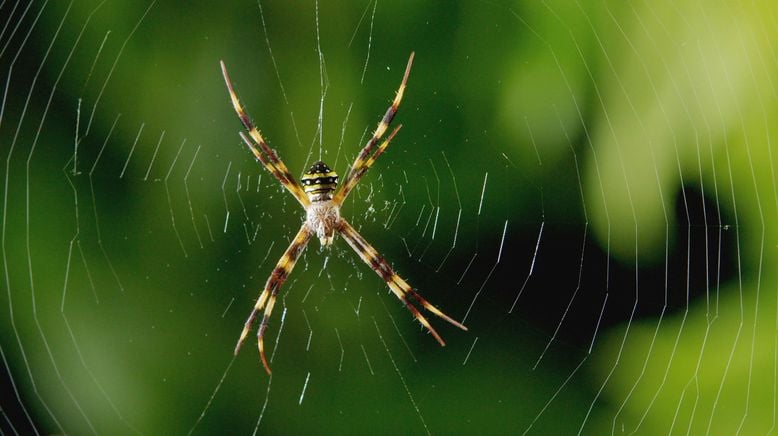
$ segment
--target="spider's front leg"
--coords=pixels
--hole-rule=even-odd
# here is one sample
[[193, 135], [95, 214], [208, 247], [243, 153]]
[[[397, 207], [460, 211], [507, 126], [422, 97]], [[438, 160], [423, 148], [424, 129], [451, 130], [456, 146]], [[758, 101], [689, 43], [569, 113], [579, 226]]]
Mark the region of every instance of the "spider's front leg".
[[304, 250], [312, 235], [308, 225], [304, 223], [270, 275], [262, 292], [245, 324], [234, 352], [237, 355], [252, 326], [253, 322], [260, 310], [264, 309], [264, 313], [257, 333], [259, 353], [263, 364], [268, 374], [272, 373], [265, 356], [263, 340], [268, 321], [274, 307], [277, 295], [281, 287], [292, 271], [299, 257]]
[[467, 332], [467, 327], [448, 316], [421, 296], [403, 279], [392, 269], [388, 263], [345, 219], [341, 218], [338, 229], [345, 240], [367, 265], [371, 267], [386, 283], [395, 295], [408, 309], [412, 314], [433, 336], [439, 342], [441, 346], [445, 346], [445, 342], [424, 316], [408, 299], [408, 294], [412, 297], [428, 311], [445, 320], [451, 324]]

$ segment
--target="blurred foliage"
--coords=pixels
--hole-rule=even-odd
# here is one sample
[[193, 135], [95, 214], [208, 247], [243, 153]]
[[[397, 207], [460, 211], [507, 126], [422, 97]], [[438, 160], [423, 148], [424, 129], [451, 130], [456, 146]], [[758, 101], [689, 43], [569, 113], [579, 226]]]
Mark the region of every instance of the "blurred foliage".
[[[185, 433], [244, 433], [258, 426], [263, 433], [516, 433], [526, 430], [541, 434], [673, 431], [761, 434], [774, 427], [776, 388], [776, 273], [778, 197], [775, 172], [777, 6], [770, 2], [510, 2], [147, 2], [105, 1], [2, 3], [8, 25], [0, 36], [5, 91], [0, 126], [0, 149], [5, 157], [3, 201], [3, 357], [10, 371], [5, 390], [20, 400], [3, 404], [4, 418], [23, 434], [32, 420], [41, 433]], [[243, 148], [218, 63], [224, 59], [245, 107], [295, 175], [321, 157], [342, 175], [393, 96], [410, 52], [417, 55], [397, 122], [404, 127], [342, 211], [423, 295], [457, 319], [467, 313], [468, 334], [431, 320], [449, 344], [443, 349], [417, 327], [379, 279], [342, 243], [324, 252], [314, 240], [282, 292], [267, 340], [274, 354], [272, 379], [267, 378], [251, 345], [231, 362], [232, 347], [262, 283], [302, 220], [302, 211]]]

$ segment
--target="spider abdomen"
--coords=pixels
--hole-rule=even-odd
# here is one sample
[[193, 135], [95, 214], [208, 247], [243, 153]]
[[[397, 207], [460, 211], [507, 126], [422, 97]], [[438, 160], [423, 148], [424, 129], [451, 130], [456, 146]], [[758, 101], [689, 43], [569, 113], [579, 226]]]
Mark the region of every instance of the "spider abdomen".
[[340, 219], [339, 208], [332, 200], [312, 202], [306, 211], [306, 222], [310, 230], [317, 235], [322, 245], [325, 246], [332, 244], [337, 227]]
[[337, 185], [338, 179], [337, 173], [329, 168], [323, 161], [316, 161], [307, 172], [303, 174], [301, 180], [304, 191], [312, 202], [331, 200]]

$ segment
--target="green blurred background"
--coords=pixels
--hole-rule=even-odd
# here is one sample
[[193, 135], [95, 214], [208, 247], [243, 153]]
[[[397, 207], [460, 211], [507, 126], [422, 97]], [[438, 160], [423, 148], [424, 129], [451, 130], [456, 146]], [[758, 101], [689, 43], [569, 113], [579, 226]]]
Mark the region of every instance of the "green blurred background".
[[[668, 433], [761, 434], [774, 430], [778, 357], [778, 246], [775, 138], [778, 17], [772, 2], [427, 2], [107, 2], [0, 2], [3, 100], [0, 116], [0, 150], [3, 156], [2, 281], [3, 433], [259, 433], [275, 434], [388, 433]], [[254, 160], [237, 135], [240, 129], [217, 64], [224, 59], [245, 107], [295, 175], [321, 157], [342, 175], [391, 101], [411, 51], [417, 55], [397, 122], [404, 127], [346, 204], [343, 213], [425, 297], [471, 328], [467, 333], [430, 318], [449, 345], [439, 348], [343, 241], [324, 251], [313, 241], [279, 296], [266, 341], [272, 355], [273, 379], [265, 375], [251, 340], [233, 361], [232, 349], [260, 288], [303, 218], [299, 207]]]

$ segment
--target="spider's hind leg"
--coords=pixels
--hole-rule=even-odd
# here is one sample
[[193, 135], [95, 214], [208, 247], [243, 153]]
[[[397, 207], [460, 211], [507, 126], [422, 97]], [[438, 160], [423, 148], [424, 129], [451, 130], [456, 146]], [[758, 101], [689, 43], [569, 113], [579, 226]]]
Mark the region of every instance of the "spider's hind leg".
[[378, 150], [374, 150], [376, 146], [389, 127], [398, 110], [404, 94], [414, 57], [413, 51], [409, 57], [402, 81], [391, 104], [378, 124], [372, 136], [359, 153], [347, 174], [342, 187], [340, 191], [336, 193], [334, 199], [337, 204], [343, 204], [350, 191], [355, 187], [359, 180], [373, 164], [376, 158], [382, 154], [399, 128], [394, 129], [387, 140], [380, 146]]

